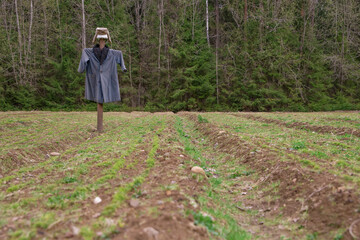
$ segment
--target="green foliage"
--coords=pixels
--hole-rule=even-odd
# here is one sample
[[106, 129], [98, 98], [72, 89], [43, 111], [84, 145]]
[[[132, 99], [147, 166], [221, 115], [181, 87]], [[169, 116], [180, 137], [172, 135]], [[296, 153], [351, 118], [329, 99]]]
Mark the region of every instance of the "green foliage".
[[192, 212], [193, 218], [194, 216], [194, 221], [195, 225], [202, 225], [206, 227], [206, 228], [209, 232], [210, 233], [214, 235], [218, 235], [217, 231], [214, 225], [214, 222], [210, 216], [204, 215], [200, 212]]
[[[159, 19], [159, 7], [155, 1], [138, 7], [134, 1], [98, 1], [85, 1], [86, 23], [86, 47], [92, 47], [92, 38], [96, 26], [106, 26], [110, 31], [112, 39], [111, 48], [123, 51], [128, 73], [119, 73], [122, 103], [105, 104], [105, 111], [124, 111], [143, 110], [152, 112], [189, 110], [206, 111], [315, 111], [360, 110], [360, 76], [358, 47], [360, 43], [357, 29], [360, 24], [358, 1], [349, 2], [349, 11], [341, 11], [344, 1], [335, 6], [329, 1], [317, 1], [315, 13], [311, 12], [305, 1], [284, 1], [281, 10], [273, 1], [265, 5], [256, 0], [247, 10], [250, 17], [244, 24], [245, 3], [241, 1], [230, 0], [220, 8], [219, 15], [218, 34], [214, 17], [215, 5], [210, 3], [210, 45], [206, 39], [205, 2], [201, 1], [193, 5], [183, 1], [175, 1], [164, 5], [163, 20]], [[76, 72], [81, 52], [81, 36], [82, 29], [80, 19], [74, 21], [74, 17], [81, 11], [78, 2], [71, 0], [61, 1], [43, 0], [44, 9], [40, 9], [39, 21], [44, 24], [34, 26], [32, 35], [37, 37], [32, 42], [28, 53], [27, 43], [19, 47], [18, 32], [10, 29], [17, 24], [14, 9], [7, 9], [7, 19], [6, 34], [0, 36], [1, 43], [0, 90], [0, 111], [15, 110], [96, 111], [96, 104], [84, 100], [84, 75]], [[25, 3], [19, 4], [20, 12], [24, 12], [21, 20], [23, 28], [29, 25], [29, 6]], [[217, 34], [219, 38], [218, 59], [219, 105], [217, 103], [215, 47]], [[22, 39], [28, 39], [28, 30], [22, 29]], [[356, 27], [350, 31], [345, 23], [345, 19]], [[46, 40], [42, 38], [46, 29]], [[160, 37], [159, 26], [162, 22]]]
[[77, 178], [75, 177], [67, 177], [69, 176], [65, 177], [62, 181], [62, 182], [67, 184], [68, 183], [72, 183], [77, 182]]
[[244, 171], [238, 172], [238, 171], [230, 175], [229, 176], [228, 178], [232, 179], [243, 176], [248, 176], [254, 173], [255, 172], [251, 170], [249, 171]]
[[305, 142], [301, 141], [296, 141], [298, 142], [293, 142], [292, 144], [292, 148], [296, 150], [298, 150], [306, 148]]
[[208, 123], [209, 121], [205, 118], [200, 115], [198, 115], [198, 122], [201, 123]]

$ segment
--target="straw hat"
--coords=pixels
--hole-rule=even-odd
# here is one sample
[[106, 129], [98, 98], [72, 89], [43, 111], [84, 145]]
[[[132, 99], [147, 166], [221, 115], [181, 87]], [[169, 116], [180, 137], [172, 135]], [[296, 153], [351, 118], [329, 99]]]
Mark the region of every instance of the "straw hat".
[[99, 27], [95, 29], [97, 30], [96, 31], [93, 39], [93, 44], [95, 43], [97, 39], [107, 39], [111, 44], [111, 39], [110, 34], [107, 28]]

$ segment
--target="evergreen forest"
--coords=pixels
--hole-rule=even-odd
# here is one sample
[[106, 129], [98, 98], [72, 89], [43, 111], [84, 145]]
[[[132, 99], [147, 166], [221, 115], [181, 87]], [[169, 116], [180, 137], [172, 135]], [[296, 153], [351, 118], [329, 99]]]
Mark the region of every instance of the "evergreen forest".
[[122, 101], [104, 105], [106, 111], [120, 111], [142, 110], [149, 111], [311, 111], [360, 110], [360, 0], [354, 0], [63, 0], [1, 0], [0, 30], [0, 110], [58, 110], [73, 111], [96, 110], [96, 104], [84, 99], [85, 85], [85, 75], [77, 72], [82, 49], [91, 47], [96, 27], [105, 27], [109, 29], [112, 41], [109, 47], [123, 52], [127, 73], [118, 71]]

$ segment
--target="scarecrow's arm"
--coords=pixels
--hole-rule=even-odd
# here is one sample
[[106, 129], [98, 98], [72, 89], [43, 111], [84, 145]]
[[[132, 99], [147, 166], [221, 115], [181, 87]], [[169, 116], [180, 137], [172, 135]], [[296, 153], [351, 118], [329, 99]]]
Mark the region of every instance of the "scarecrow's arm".
[[127, 70], [124, 63], [123, 56], [122, 52], [118, 50], [114, 50], [116, 58], [115, 58], [117, 63], [120, 65], [123, 72], [127, 72]]
[[83, 49], [82, 54], [79, 65], [78, 70], [79, 73], [83, 73], [85, 71], [87, 64], [87, 63], [89, 60], [89, 58], [87, 52], [86, 53], [85, 49]]

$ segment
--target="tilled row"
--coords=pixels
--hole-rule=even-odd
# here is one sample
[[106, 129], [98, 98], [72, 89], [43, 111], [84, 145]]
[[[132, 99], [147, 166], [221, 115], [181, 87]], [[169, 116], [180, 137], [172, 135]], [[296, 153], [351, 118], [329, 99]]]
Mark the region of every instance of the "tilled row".
[[191, 161], [181, 148], [173, 146], [179, 144], [173, 137], [176, 133], [173, 128], [172, 118], [168, 118], [165, 129], [159, 136], [159, 145], [155, 154], [154, 164], [149, 173], [140, 186], [129, 193], [132, 197], [128, 201], [128, 205], [124, 205], [116, 211], [116, 215], [123, 219], [123, 227], [119, 229], [119, 233], [112, 236], [115, 239], [156, 239], [160, 240], [175, 239], [209, 239], [207, 231], [204, 226], [195, 226], [193, 216], [186, 212], [198, 211], [197, 207], [195, 202], [190, 203], [195, 194], [201, 192], [202, 183], [198, 183], [195, 179], [191, 178], [191, 173], [190, 168], [179, 168], [179, 166], [183, 166], [187, 161]]
[[[49, 160], [47, 164], [39, 164], [43, 167], [19, 171], [16, 178], [8, 180], [2, 190], [6, 195], [2, 202], [8, 206], [8, 211], [2, 206], [2, 215], [7, 223], [1, 226], [0, 236], [5, 239], [11, 236], [32, 236], [53, 238], [58, 237], [73, 237], [78, 238], [80, 233], [83, 237], [89, 232], [86, 223], [94, 222], [100, 226], [111, 220], [101, 213], [112, 202], [114, 190], [133, 181], [143, 168], [137, 166], [146, 160], [151, 146], [152, 131], [160, 122], [155, 118], [149, 120], [137, 120], [128, 126], [120, 126], [83, 144], [80, 148], [72, 148], [65, 152], [59, 157], [54, 157], [59, 160]], [[9, 186], [20, 186], [20, 190], [9, 193]], [[97, 204], [92, 201], [97, 196], [101, 199], [101, 203]], [[26, 181], [23, 186], [13, 182], [22, 180]], [[29, 211], [29, 208], [34, 208], [35, 200], [37, 206], [36, 211]], [[33, 179], [27, 180], [22, 177], [31, 175]], [[18, 199], [18, 204], [10, 201], [14, 198]], [[84, 229], [77, 228], [84, 226]], [[16, 205], [16, 209], [12, 209]]]
[[360, 137], [360, 130], [344, 127], [339, 128], [331, 126], [322, 126], [312, 125], [305, 123], [299, 122], [287, 123], [280, 120], [274, 119], [265, 118], [260, 116], [252, 115], [254, 114], [248, 114], [236, 113], [231, 115], [239, 117], [242, 117], [266, 123], [274, 123], [278, 125], [290, 128], [303, 129], [305, 129], [311, 131], [322, 133], [327, 133], [339, 135], [346, 135], [346, 134], [354, 136]]
[[[270, 204], [271, 215], [276, 216], [280, 214], [303, 226], [310, 231], [318, 232], [321, 237], [331, 237], [337, 230], [344, 229], [348, 229], [350, 225], [360, 217], [359, 209], [360, 201], [359, 195], [354, 189], [345, 187], [342, 180], [326, 172], [317, 172], [302, 166], [298, 163], [293, 161], [281, 161], [276, 152], [253, 145], [245, 141], [233, 134], [227, 132], [210, 123], [198, 123], [197, 126], [199, 131], [209, 138], [219, 152], [220, 151], [233, 155], [239, 159], [239, 163], [244, 164], [255, 170], [261, 174], [259, 180], [252, 186], [252, 189], [263, 189], [271, 183], [279, 182], [278, 191], [279, 199], [274, 199], [269, 203], [263, 199], [272, 192], [264, 191], [258, 195], [258, 203], [262, 205]], [[196, 114], [188, 113], [180, 113], [193, 121], [197, 122]], [[345, 232], [345, 238], [351, 239], [349, 231]], [[239, 199], [246, 200], [240, 196]], [[253, 150], [258, 148], [258, 152]]]

